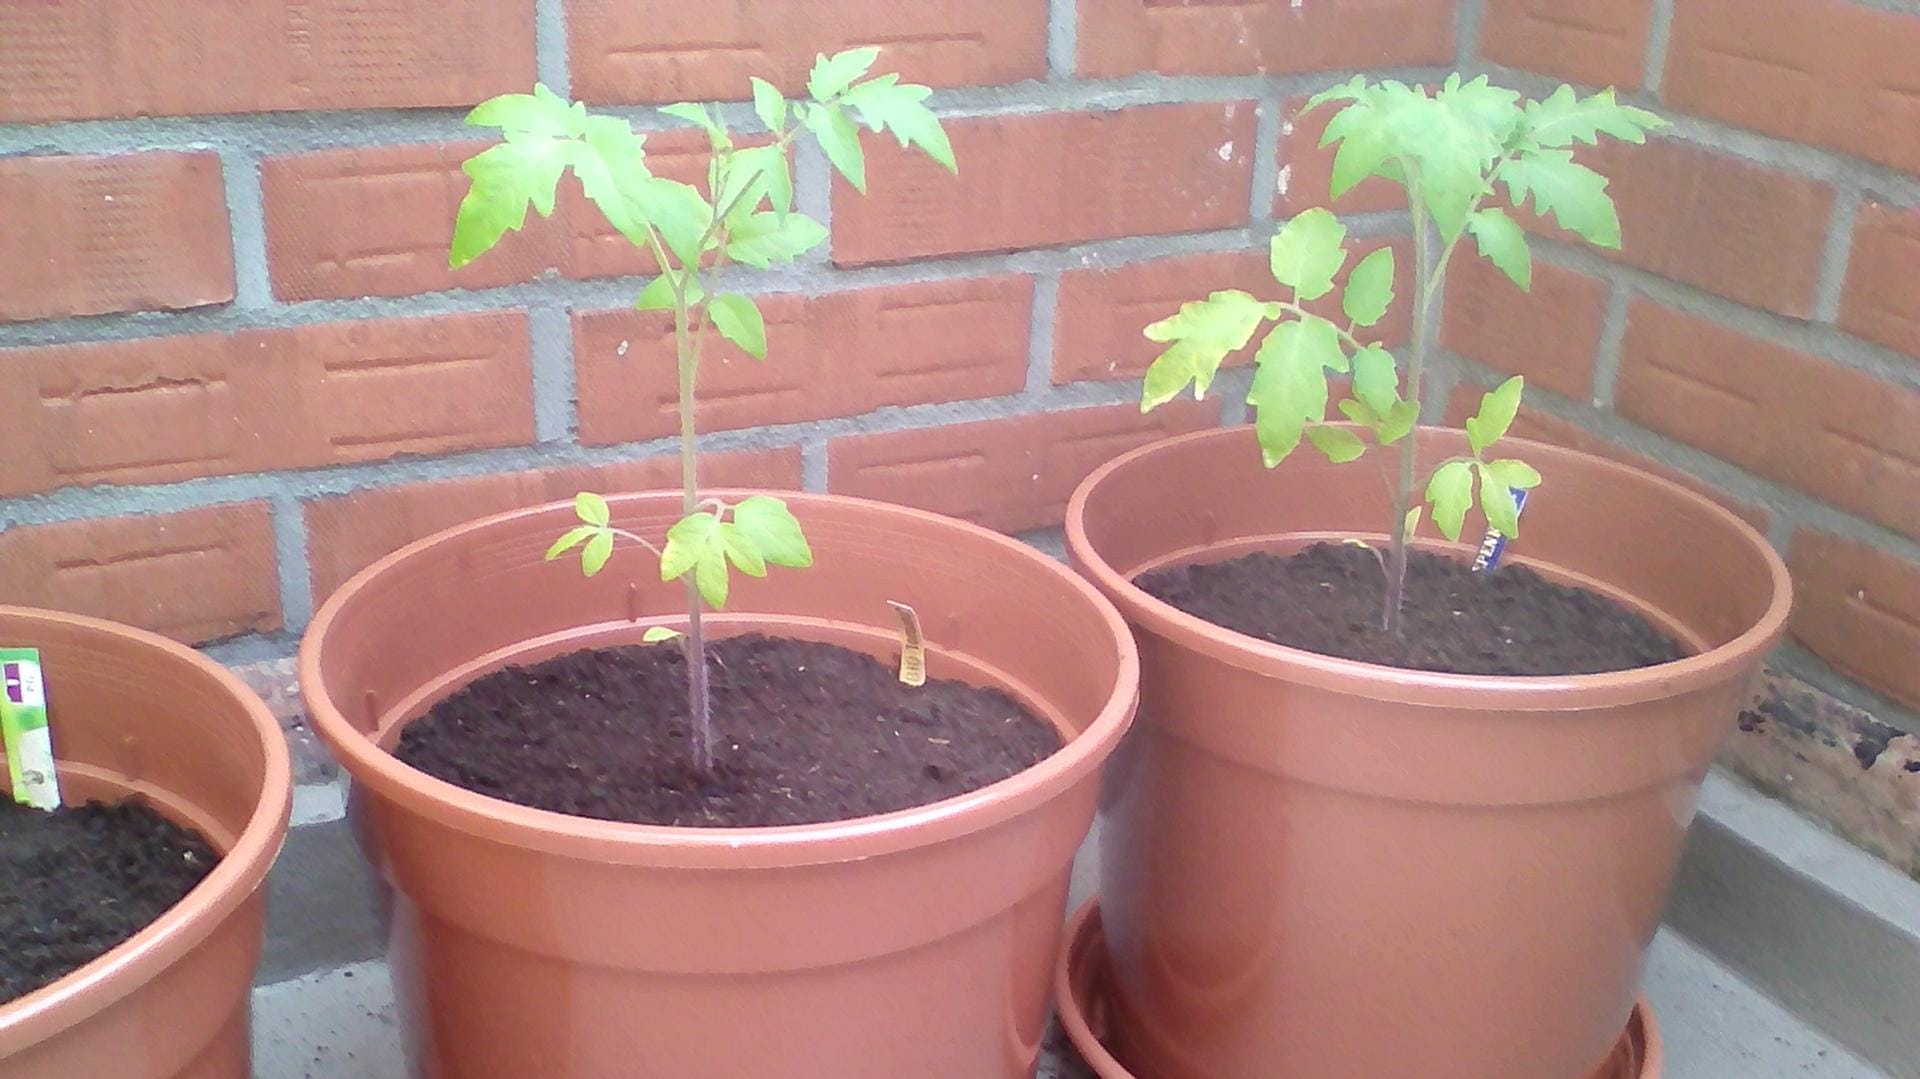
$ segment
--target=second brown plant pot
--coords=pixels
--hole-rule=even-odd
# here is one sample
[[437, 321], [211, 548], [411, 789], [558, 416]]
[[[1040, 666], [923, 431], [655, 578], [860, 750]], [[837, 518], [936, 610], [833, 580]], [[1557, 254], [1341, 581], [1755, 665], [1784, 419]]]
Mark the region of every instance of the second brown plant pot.
[[[372, 860], [395, 888], [392, 963], [414, 1068], [426, 1076], [723, 1079], [1024, 1079], [1032, 1073], [1046, 1029], [1052, 960], [1060, 940], [1071, 862], [1092, 821], [1100, 766], [1133, 717], [1137, 656], [1124, 623], [1090, 586], [1041, 553], [977, 527], [901, 507], [832, 496], [785, 494], [816, 555], [813, 568], [736, 581], [727, 612], [709, 620], [717, 635], [753, 631], [825, 641], [886, 657], [899, 645], [889, 599], [915, 606], [930, 639], [929, 675], [1003, 687], [1062, 730], [1066, 746], [1028, 771], [956, 799], [880, 816], [808, 826], [734, 829], [671, 828], [582, 819], [497, 801], [424, 775], [389, 754], [401, 728], [440, 697], [489, 670], [582, 648], [637, 642], [649, 626], [679, 622], [684, 593], [640, 554], [593, 579], [541, 555], [576, 519], [570, 502], [488, 518], [425, 539], [368, 568], [324, 604], [302, 644], [299, 679], [318, 729], [354, 780], [353, 814]], [[656, 537], [680, 516], [680, 494], [660, 492], [611, 498], [614, 525]]]
[[[1519, 678], [1423, 673], [1322, 656], [1236, 634], [1164, 604], [1132, 583], [1143, 570], [1358, 537], [1380, 546], [1391, 511], [1380, 459], [1338, 467], [1304, 450], [1269, 472], [1249, 427], [1181, 436], [1125, 455], [1091, 475], [1070, 502], [1066, 533], [1071, 558], [1121, 609], [1136, 631], [1142, 658], [1141, 721], [1112, 761], [1103, 806], [1101, 901], [1114, 981], [1112, 1023], [1117, 1055], [1133, 1072], [1161, 1079], [1320, 1079], [1414, 1075], [1427, 1079], [1574, 1079], [1592, 1074], [1614, 1049], [1633, 1006], [1643, 954], [1655, 934], [1699, 787], [1791, 605], [1787, 570], [1765, 539], [1725, 509], [1676, 485], [1597, 457], [1513, 439], [1500, 444], [1546, 476], [1506, 557], [1634, 607], [1696, 651], [1683, 661], [1614, 674]], [[1421, 475], [1467, 447], [1460, 431], [1420, 432]], [[1476, 511], [1466, 536], [1485, 528]]]

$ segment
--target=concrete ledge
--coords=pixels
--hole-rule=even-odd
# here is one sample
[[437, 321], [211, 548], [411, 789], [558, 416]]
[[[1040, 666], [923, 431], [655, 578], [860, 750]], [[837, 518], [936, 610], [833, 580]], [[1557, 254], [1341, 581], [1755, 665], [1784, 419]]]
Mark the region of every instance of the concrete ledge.
[[1920, 898], [1920, 885], [1789, 807], [1764, 796], [1731, 776], [1717, 773], [1709, 777], [1683, 859], [1667, 917], [1669, 924], [1799, 1017], [1896, 1079], [1920, 1079]]

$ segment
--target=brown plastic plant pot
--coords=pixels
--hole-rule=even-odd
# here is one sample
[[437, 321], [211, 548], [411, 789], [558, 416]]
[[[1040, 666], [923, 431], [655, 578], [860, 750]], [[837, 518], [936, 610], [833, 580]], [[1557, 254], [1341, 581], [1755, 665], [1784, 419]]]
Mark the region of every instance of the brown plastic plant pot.
[[140, 798], [175, 821], [196, 828], [224, 856], [207, 878], [150, 925], [97, 959], [48, 986], [0, 1006], [0, 1079], [73, 1079], [108, 1075], [121, 1079], [247, 1079], [250, 1069], [250, 992], [264, 933], [264, 880], [286, 834], [292, 783], [284, 735], [263, 702], [221, 666], [176, 643], [127, 626], [56, 612], [0, 605], [0, 646], [40, 649], [63, 798], [69, 803]]
[[[623, 554], [593, 580], [565, 561], [542, 562], [547, 545], [576, 521], [570, 502], [495, 516], [423, 539], [360, 573], [322, 606], [301, 646], [300, 681], [318, 729], [354, 780], [352, 810], [368, 854], [395, 888], [392, 959], [412, 1066], [423, 1076], [723, 1079], [1025, 1079], [1034, 1069], [1047, 1023], [1051, 971], [1062, 928], [1071, 862], [1095, 812], [1099, 768], [1132, 718], [1138, 674], [1134, 645], [1117, 613], [1067, 568], [1009, 538], [924, 512], [837, 496], [782, 494], [809, 535], [815, 566], [736, 580], [727, 611], [710, 619], [717, 635], [756, 631], [824, 641], [893, 657], [899, 633], [888, 599], [915, 606], [930, 640], [929, 676], [998, 685], [1056, 724], [1069, 739], [1065, 748], [1021, 774], [962, 797], [882, 816], [799, 827], [692, 829], [588, 820], [497, 801], [422, 774], [389, 755], [401, 728], [439, 698], [484, 672], [573, 650], [638, 641], [647, 627], [683, 620], [683, 588], [662, 582], [645, 552]], [[681, 515], [678, 492], [612, 497], [615, 525], [656, 536]]]
[[[1120, 1063], [1106, 1047], [1111, 1038], [1109, 1002], [1111, 973], [1098, 899], [1088, 901], [1073, 915], [1055, 971], [1055, 994], [1061, 1026], [1070, 1042], [1097, 1079], [1143, 1079]], [[1662, 1079], [1663, 1051], [1660, 1033], [1647, 1000], [1639, 999], [1614, 1052], [1590, 1079]]]
[[[1419, 1074], [1424, 1079], [1579, 1079], [1607, 1059], [1627, 1023], [1645, 950], [1656, 931], [1699, 786], [1791, 604], [1787, 570], [1763, 538], [1726, 510], [1682, 487], [1594, 456], [1513, 439], [1501, 446], [1545, 475], [1506, 557], [1635, 607], [1698, 651], [1682, 661], [1629, 672], [1565, 677], [1485, 677], [1416, 672], [1322, 656], [1234, 634], [1154, 599], [1131, 582], [1142, 570], [1355, 537], [1384, 545], [1390, 453], [1340, 467], [1304, 450], [1267, 471], [1251, 428], [1237, 427], [1175, 438], [1128, 453], [1093, 473], [1071, 499], [1065, 530], [1070, 557], [1124, 612], [1142, 649], [1142, 719], [1111, 764], [1102, 805], [1102, 910], [1113, 970], [1115, 1056], [1152, 1079], [1348, 1079]], [[1420, 432], [1421, 475], [1467, 446], [1460, 431]], [[1475, 513], [1465, 536], [1485, 528]]]

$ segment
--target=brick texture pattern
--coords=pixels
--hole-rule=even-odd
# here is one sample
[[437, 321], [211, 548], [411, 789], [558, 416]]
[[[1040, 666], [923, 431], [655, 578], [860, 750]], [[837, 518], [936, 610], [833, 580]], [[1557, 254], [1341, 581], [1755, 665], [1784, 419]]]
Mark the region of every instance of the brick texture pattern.
[[[883, 68], [935, 87], [961, 167], [958, 178], [870, 132], [865, 197], [798, 152], [799, 204], [831, 227], [829, 246], [770, 278], [739, 271], [729, 283], [761, 301], [774, 355], [762, 364], [715, 340], [702, 367], [698, 415], [709, 482], [841, 491], [908, 502], [1016, 532], [1055, 525], [1073, 485], [1104, 458], [1153, 438], [1218, 422], [1220, 401], [1183, 401], [1143, 417], [1131, 402], [1156, 348], [1139, 330], [1215, 288], [1274, 295], [1263, 246], [1274, 228], [1309, 207], [1329, 206], [1400, 257], [1399, 303], [1371, 336], [1399, 347], [1411, 339], [1412, 245], [1399, 189], [1375, 179], [1332, 201], [1322, 136], [1333, 109], [1298, 117], [1308, 94], [1354, 71], [1417, 81], [1458, 66], [1531, 87], [1546, 79], [1607, 86], [1677, 121], [1646, 147], [1581, 148], [1619, 200], [1625, 248], [1598, 252], [1522, 210], [1537, 251], [1530, 295], [1463, 250], [1453, 266], [1434, 340], [1444, 352], [1429, 407], [1458, 422], [1481, 388], [1517, 371], [1530, 381], [1516, 433], [1603, 454], [1691, 486], [1769, 533], [1800, 580], [1795, 637], [1843, 678], [1920, 709], [1911, 662], [1920, 629], [1920, 11], [1882, 0], [1477, 0], [724, 0], [680, 6], [638, 0], [459, 0], [432, 5], [315, 0], [255, 4], [68, 0], [0, 5], [0, 514], [0, 598], [87, 610], [202, 643], [266, 635], [246, 647], [286, 649], [315, 604], [383, 553], [458, 520], [573, 493], [672, 484], [676, 388], [666, 319], [629, 306], [656, 266], [608, 226], [568, 178], [554, 210], [458, 272], [445, 263], [465, 162], [488, 138], [456, 119], [481, 99], [546, 78], [597, 106], [745, 98], [750, 73], [798, 93], [815, 53], [877, 44]], [[639, 106], [655, 173], [702, 184], [707, 139]], [[752, 110], [732, 105], [751, 143]]]
[[1256, 73], [1278, 74], [1333, 69], [1446, 63], [1453, 58], [1454, 0], [1343, 0], [1331, 3], [1297, 3], [1292, 0], [1078, 0], [1078, 65], [1081, 73], [1095, 77], [1114, 77], [1147, 72], [1217, 75]]
[[216, 154], [152, 152], [107, 156], [29, 156], [0, 159], [0, 236], [6, 236], [7, 257], [0, 261], [0, 322], [143, 310], [190, 308], [232, 301], [236, 291], [220, 162]]
[[833, 258], [840, 265], [898, 262], [923, 257], [1065, 245], [1124, 236], [1200, 231], [1243, 225], [1248, 217], [1256, 115], [1250, 101], [1212, 104], [1149, 106], [1102, 113], [1074, 113], [961, 120], [950, 125], [951, 142], [964, 165], [958, 178], [887, 140], [867, 138], [869, 189], [883, 197], [862, 198], [844, 181], [835, 182]]
[[495, 93], [525, 88], [533, 79], [533, 0], [447, 0], [429, 6], [336, 0], [223, 4], [194, 0], [63, 0], [0, 5], [0, 122], [114, 117], [361, 108], [399, 108], [472, 104]]
[[1047, 0], [808, 0], [804, 3], [770, 3], [765, 0], [719, 0], [683, 5], [607, 0], [566, 0], [568, 43], [576, 95], [588, 101], [663, 102], [744, 98], [750, 76], [765, 77], [789, 94], [802, 93], [815, 53], [869, 45], [883, 48], [895, 70], [909, 72], [908, 80], [941, 87], [1018, 82], [1046, 74]]
[[267, 507], [258, 502], [217, 506], [158, 516], [134, 516], [16, 528], [0, 532], [0, 592], [10, 603], [57, 608], [138, 625], [192, 644], [279, 628], [281, 621], [271, 521]]

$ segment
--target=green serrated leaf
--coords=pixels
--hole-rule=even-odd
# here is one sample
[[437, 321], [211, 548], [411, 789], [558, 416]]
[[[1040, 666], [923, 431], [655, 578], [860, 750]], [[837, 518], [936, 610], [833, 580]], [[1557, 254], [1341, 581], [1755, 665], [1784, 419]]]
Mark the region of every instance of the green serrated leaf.
[[1373, 417], [1386, 417], [1399, 401], [1399, 378], [1394, 357], [1383, 347], [1377, 344], [1368, 346], [1355, 353], [1352, 360], [1353, 378], [1353, 390], [1356, 398], [1369, 410]]
[[1299, 301], [1309, 301], [1326, 294], [1333, 286], [1334, 277], [1346, 260], [1346, 251], [1342, 245], [1346, 234], [1346, 227], [1328, 210], [1315, 207], [1292, 218], [1274, 237], [1270, 245], [1270, 268], [1277, 282], [1294, 290]]
[[1367, 89], [1365, 77], [1361, 75], [1355, 75], [1348, 82], [1330, 87], [1313, 95], [1302, 108], [1300, 115], [1304, 115], [1329, 102], [1359, 100], [1365, 96]]
[[609, 560], [613, 549], [614, 537], [612, 533], [607, 531], [600, 531], [589, 540], [582, 550], [581, 560], [583, 573], [589, 577], [597, 575]]
[[737, 568], [748, 575], [757, 578], [766, 576], [767, 570], [766, 563], [753, 537], [745, 531], [735, 522], [723, 522], [718, 533], [719, 540], [729, 561]]
[[755, 495], [747, 498], [733, 508], [733, 522], [769, 564], [797, 568], [812, 566], [813, 557], [799, 523], [781, 499], [763, 495]]
[[887, 75], [852, 88], [841, 101], [844, 105], [858, 114], [861, 120], [873, 131], [891, 131], [902, 147], [917, 146], [950, 172], [958, 172], [949, 140], [936, 117], [924, 103], [933, 90], [923, 85], [897, 83], [897, 76]]
[[1508, 537], [1516, 536], [1519, 528], [1518, 511], [1510, 488], [1500, 481], [1496, 475], [1482, 463], [1476, 463], [1475, 468], [1480, 480], [1480, 503], [1489, 527]]
[[708, 308], [715, 327], [725, 337], [755, 359], [764, 361], [767, 351], [766, 331], [762, 314], [751, 299], [741, 294], [718, 294], [709, 301]]
[[1531, 257], [1524, 231], [1500, 209], [1486, 208], [1476, 212], [1468, 221], [1468, 227], [1481, 254], [1485, 256], [1522, 290], [1531, 290]]
[[579, 133], [583, 109], [573, 105], [542, 84], [537, 83], [532, 94], [502, 94], [481, 103], [469, 112], [465, 120], [467, 125], [499, 128], [505, 131], [522, 132], [561, 138], [570, 137]]
[[588, 524], [603, 528], [610, 524], [610, 509], [604, 497], [596, 493], [588, 492], [581, 492], [576, 495], [574, 502], [576, 513], [579, 519]]
[[829, 235], [826, 228], [804, 214], [790, 213], [783, 218], [777, 213], [759, 213], [741, 222], [732, 229], [728, 238], [728, 254], [737, 262], [764, 269], [776, 262], [789, 262], [824, 242]]
[[1541, 475], [1531, 466], [1520, 460], [1512, 458], [1505, 458], [1486, 463], [1486, 467], [1503, 485], [1513, 489], [1527, 490], [1537, 486], [1542, 480]]
[[1341, 464], [1357, 459], [1364, 454], [1366, 447], [1361, 439], [1345, 428], [1316, 425], [1306, 429], [1306, 436], [1332, 463]]
[[1458, 541], [1463, 526], [1466, 513], [1473, 500], [1473, 484], [1474, 472], [1470, 462], [1456, 459], [1440, 466], [1430, 478], [1425, 497], [1433, 508], [1433, 520], [1444, 536], [1451, 541]]
[[1307, 423], [1324, 417], [1328, 398], [1326, 368], [1346, 365], [1335, 327], [1326, 320], [1311, 316], [1279, 324], [1265, 339], [1256, 354], [1257, 369], [1246, 401], [1256, 409], [1255, 428], [1267, 467], [1276, 466], [1297, 447]]
[[506, 232], [522, 229], [529, 205], [544, 216], [553, 212], [558, 181], [566, 169], [570, 144], [564, 140], [531, 136], [521, 141], [505, 142], [486, 149], [465, 162], [462, 169], [470, 179], [469, 189], [458, 208], [449, 253], [449, 267], [459, 268], [493, 247]]
[[660, 572], [662, 581], [676, 580], [692, 570], [717, 533], [719, 518], [710, 512], [700, 511], [683, 517], [668, 530], [666, 543], [662, 551]]
[[1545, 99], [1527, 103], [1524, 111], [1527, 136], [1541, 148], [1567, 147], [1577, 143], [1597, 145], [1602, 134], [1635, 144], [1644, 143], [1646, 130], [1664, 126], [1666, 122], [1654, 114], [1636, 107], [1619, 105], [1613, 88], [1605, 89], [1583, 98], [1578, 98], [1570, 86], [1562, 85]]
[[1524, 377], [1513, 376], [1485, 395], [1476, 414], [1464, 423], [1474, 453], [1477, 458], [1507, 432], [1517, 413], [1524, 389]]
[[663, 106], [660, 110], [663, 114], [684, 120], [699, 126], [708, 133], [711, 146], [716, 152], [731, 149], [733, 144], [729, 134], [704, 104], [683, 102]]
[[1236, 290], [1224, 290], [1212, 293], [1206, 300], [1188, 302], [1174, 315], [1147, 326], [1142, 333], [1147, 339], [1172, 345], [1148, 367], [1143, 384], [1142, 411], [1148, 411], [1170, 400], [1192, 383], [1196, 399], [1204, 396], [1227, 355], [1246, 346], [1262, 321], [1269, 316], [1266, 304], [1247, 293]]
[[723, 195], [714, 205], [730, 208], [728, 224], [737, 230], [740, 222], [753, 215], [763, 200], [770, 203], [776, 215], [783, 219], [792, 205], [792, 184], [790, 166], [785, 153], [778, 145], [769, 144], [740, 151], [734, 154], [722, 187]]
[[1348, 398], [1337, 401], [1337, 409], [1350, 421], [1372, 427], [1378, 424], [1379, 418], [1377, 414], [1363, 402], [1354, 398]]
[[1336, 199], [1370, 176], [1383, 175], [1395, 148], [1381, 114], [1364, 101], [1357, 101], [1338, 112], [1328, 123], [1321, 140], [1321, 146], [1338, 144], [1330, 176], [1330, 196]]
[[1403, 400], [1396, 403], [1388, 413], [1382, 417], [1376, 428], [1376, 439], [1383, 445], [1393, 445], [1403, 438], [1413, 430], [1419, 419], [1420, 407], [1417, 401]]
[[1413, 538], [1417, 532], [1418, 527], [1423, 515], [1423, 507], [1418, 504], [1409, 508], [1403, 520], [1403, 535], [1408, 539]]
[[683, 636], [682, 632], [663, 626], [654, 626], [645, 630], [642, 636], [643, 643], [659, 643], [678, 639]]
[[583, 524], [569, 530], [557, 539], [544, 554], [544, 560], [551, 561], [603, 531], [600, 527], [590, 524]]
[[1607, 178], [1574, 161], [1570, 151], [1550, 149], [1504, 161], [1498, 172], [1498, 179], [1506, 186], [1515, 205], [1526, 207], [1530, 198], [1536, 213], [1549, 214], [1562, 226], [1600, 247], [1617, 248], [1620, 244], [1620, 226], [1613, 201], [1606, 191]]
[[667, 247], [683, 266], [693, 266], [699, 262], [701, 242], [712, 222], [714, 210], [692, 185], [660, 177], [649, 176], [628, 188], [629, 198], [644, 218], [652, 224]]
[[[663, 273], [645, 286], [636, 298], [635, 309], [641, 311], [673, 310], [675, 304], [672, 279]], [[690, 309], [699, 303], [704, 294], [696, 278], [687, 281], [687, 302]]]
[[721, 543], [716, 542], [704, 550], [693, 571], [696, 589], [704, 600], [715, 609], [724, 608], [729, 594], [730, 582], [728, 568], [728, 557]]
[[842, 109], [831, 107], [822, 107], [810, 111], [806, 117], [806, 125], [818, 141], [833, 166], [863, 195], [866, 191], [865, 161], [859, 138], [857, 125]]
[[1372, 326], [1382, 318], [1391, 306], [1394, 296], [1395, 256], [1391, 247], [1381, 247], [1362, 258], [1349, 275], [1342, 296], [1343, 311], [1357, 326]]
[[852, 83], [867, 73], [880, 55], [879, 48], [867, 47], [845, 50], [830, 57], [818, 53], [809, 77], [808, 90], [815, 101], [824, 102], [848, 90]]
[[787, 102], [783, 94], [769, 82], [756, 76], [750, 78], [756, 115], [768, 131], [778, 135], [785, 127], [788, 110]]

